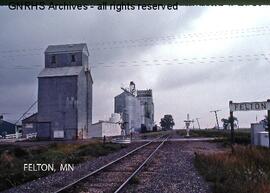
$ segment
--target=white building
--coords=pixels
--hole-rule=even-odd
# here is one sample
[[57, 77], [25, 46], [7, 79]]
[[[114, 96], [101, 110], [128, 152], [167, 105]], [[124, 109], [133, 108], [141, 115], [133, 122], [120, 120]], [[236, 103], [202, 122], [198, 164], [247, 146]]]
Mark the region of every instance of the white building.
[[131, 130], [132, 131], [141, 131], [141, 129], [144, 129], [150, 131], [153, 129], [154, 123], [154, 105], [153, 101], [152, 90], [137, 90], [137, 95], [136, 92], [135, 85], [131, 80], [130, 84], [130, 88], [128, 89], [121, 88], [125, 91], [115, 97], [114, 102], [114, 112], [117, 113], [121, 114], [122, 116], [124, 127], [126, 134], [129, 134]]
[[140, 101], [133, 95], [127, 92], [123, 92], [115, 97], [115, 113], [120, 113], [122, 116], [124, 128], [126, 133], [129, 134], [129, 133], [132, 129], [133, 131], [138, 130], [136, 131], [140, 130], [142, 122], [141, 121], [142, 112], [142, 108], [140, 104]]
[[129, 134], [131, 130], [132, 131], [142, 131], [142, 129], [149, 131], [152, 131], [154, 126], [154, 105], [152, 91], [151, 89], [147, 90], [136, 90], [134, 82], [130, 81], [129, 89], [122, 88], [123, 92], [115, 97], [114, 98], [114, 112], [122, 115], [123, 122], [126, 135], [127, 134]]
[[120, 136], [121, 134], [121, 128], [120, 124], [119, 124], [121, 120], [120, 119], [120, 114], [113, 113], [110, 118], [109, 121], [100, 121], [91, 125], [88, 134], [90, 138], [97, 137], [102, 137], [107, 136], [105, 137], [114, 136]]

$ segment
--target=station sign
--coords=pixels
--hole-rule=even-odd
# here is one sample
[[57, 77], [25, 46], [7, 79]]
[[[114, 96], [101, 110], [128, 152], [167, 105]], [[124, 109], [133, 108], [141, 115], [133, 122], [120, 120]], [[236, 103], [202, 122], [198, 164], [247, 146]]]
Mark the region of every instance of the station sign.
[[264, 101], [260, 102], [250, 102], [234, 103], [230, 103], [229, 106], [230, 111], [255, 111], [270, 110], [270, 105], [267, 101]]

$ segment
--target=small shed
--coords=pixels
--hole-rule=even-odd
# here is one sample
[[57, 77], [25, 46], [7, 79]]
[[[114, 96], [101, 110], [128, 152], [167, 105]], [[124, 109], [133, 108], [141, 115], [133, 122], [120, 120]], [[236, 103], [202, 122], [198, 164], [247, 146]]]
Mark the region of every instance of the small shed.
[[0, 134], [2, 137], [6, 137], [4, 136], [10, 134], [15, 134], [16, 132], [16, 125], [12, 123], [2, 120], [0, 120]]
[[259, 140], [258, 138], [259, 144], [260, 146], [269, 147], [269, 141], [268, 132], [266, 131], [262, 131], [258, 133], [258, 136]]
[[264, 125], [260, 123], [252, 123], [251, 126], [251, 144], [254, 145], [260, 145], [259, 138], [259, 132], [261, 132], [265, 131]]
[[37, 119], [38, 115], [39, 114], [35, 113], [30, 116], [22, 120], [22, 134], [24, 137], [28, 134], [35, 133], [37, 133], [38, 121]]

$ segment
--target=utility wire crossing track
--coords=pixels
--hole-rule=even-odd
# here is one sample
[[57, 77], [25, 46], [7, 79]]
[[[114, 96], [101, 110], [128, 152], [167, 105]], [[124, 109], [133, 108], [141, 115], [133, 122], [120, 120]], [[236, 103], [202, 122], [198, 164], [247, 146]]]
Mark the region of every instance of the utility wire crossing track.
[[[121, 192], [123, 189], [142, 168], [145, 164], [149, 162], [153, 156], [162, 146], [169, 138], [167, 135], [162, 137], [158, 138], [151, 141], [133, 150], [121, 157], [111, 162], [92, 172], [85, 176], [62, 188], [56, 191], [55, 193], [80, 192], [89, 192], [93, 193], [106, 192]], [[158, 139], [162, 139], [161, 141], [157, 141]]]

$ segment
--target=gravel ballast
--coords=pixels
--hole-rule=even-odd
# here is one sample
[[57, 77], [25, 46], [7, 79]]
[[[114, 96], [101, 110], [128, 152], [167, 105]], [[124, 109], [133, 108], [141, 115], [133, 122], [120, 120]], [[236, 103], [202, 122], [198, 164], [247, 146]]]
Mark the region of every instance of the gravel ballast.
[[[122, 192], [144, 192], [148, 193], [167, 192], [192, 193], [210, 193], [211, 191], [209, 186], [199, 174], [193, 164], [195, 155], [194, 152], [202, 152], [207, 153], [215, 151], [222, 151], [221, 147], [215, 143], [193, 141], [188, 142], [168, 141], [156, 153], [152, 159], [139, 173], [132, 182], [132, 184], [128, 185]], [[35, 193], [37, 192], [42, 193], [53, 192], [66, 185], [80, 178], [106, 164], [116, 159], [134, 149], [145, 143], [134, 143], [125, 148], [111, 154], [94, 159], [78, 165], [73, 172], [59, 172], [36, 180], [14, 188], [10, 189], [4, 192], [21, 193]]]
[[136, 192], [153, 193], [162, 192], [193, 193], [210, 193], [211, 191], [209, 185], [204, 181], [203, 177], [199, 175], [196, 169], [193, 164], [194, 156], [194, 152], [203, 152], [219, 150], [219, 147], [215, 143], [203, 142], [166, 142], [162, 148], [156, 153], [154, 157], [149, 164], [143, 168], [141, 172], [136, 176], [136, 183], [130, 184], [126, 188], [123, 192]]

